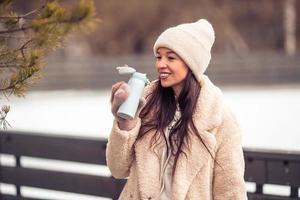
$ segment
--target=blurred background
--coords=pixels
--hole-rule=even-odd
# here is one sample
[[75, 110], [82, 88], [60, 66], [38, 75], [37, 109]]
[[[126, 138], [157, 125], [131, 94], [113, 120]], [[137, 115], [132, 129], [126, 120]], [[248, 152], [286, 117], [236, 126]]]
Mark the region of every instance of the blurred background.
[[[12, 126], [11, 131], [17, 130], [49, 134], [75, 136], [94, 138], [108, 138], [113, 118], [110, 112], [110, 88], [113, 83], [122, 80], [127, 81], [128, 77], [119, 76], [114, 67], [127, 64], [148, 75], [150, 80], [157, 79], [154, 66], [155, 59], [152, 52], [152, 47], [159, 34], [167, 28], [182, 23], [193, 22], [201, 18], [206, 18], [211, 22], [215, 30], [216, 40], [212, 50], [212, 59], [206, 73], [215, 84], [222, 89], [226, 100], [236, 115], [243, 131], [243, 147], [252, 148], [300, 152], [300, 135], [299, 126], [300, 100], [300, 0], [187, 0], [183, 1], [175, 0], [149, 0], [145, 1], [133, 0], [124, 1], [120, 0], [109, 1], [97, 0], [95, 3], [98, 16], [101, 20], [96, 30], [90, 34], [81, 33], [70, 36], [64, 44], [64, 48], [57, 51], [47, 58], [47, 64], [42, 73], [42, 79], [30, 88], [25, 98], [12, 98], [8, 102], [12, 107], [7, 119]], [[32, 0], [25, 2], [20, 0], [14, 2], [14, 6], [19, 13], [26, 13], [44, 2]], [[286, 193], [286, 188], [271, 187], [265, 189], [273, 192]], [[108, 168], [101, 168], [101, 173], [109, 174]], [[74, 1], [68, 0], [61, 1], [65, 6]], [[94, 168], [96, 174], [100, 169]], [[247, 189], [252, 190], [250, 183]]]
[[[285, 84], [299, 83], [299, 54], [300, 39], [296, 39], [300, 34], [299, 26], [300, 16], [295, 14], [300, 10], [299, 1], [257, 0], [248, 1], [226, 0], [189, 0], [185, 2], [168, 0], [164, 1], [154, 0], [143, 2], [136, 0], [131, 0], [124, 2], [120, 0], [108, 1], [97, 0], [95, 3], [98, 16], [101, 20], [96, 31], [89, 34], [80, 33], [72, 36], [65, 42], [65, 47], [50, 57], [44, 72], [44, 77], [33, 89], [45, 90], [68, 89], [96, 89], [109, 88], [115, 81], [116, 72], [113, 67], [127, 63], [143, 71], [145, 69], [151, 79], [155, 79], [154, 62], [152, 47], [158, 35], [168, 27], [187, 22], [193, 22], [201, 18], [206, 18], [212, 23], [216, 33], [216, 40], [212, 50], [212, 61], [207, 73], [215, 83], [222, 87], [228, 85], [243, 86]], [[37, 1], [14, 1], [16, 8], [21, 14], [39, 6]], [[64, 4], [72, 3], [72, 1], [64, 0]]]

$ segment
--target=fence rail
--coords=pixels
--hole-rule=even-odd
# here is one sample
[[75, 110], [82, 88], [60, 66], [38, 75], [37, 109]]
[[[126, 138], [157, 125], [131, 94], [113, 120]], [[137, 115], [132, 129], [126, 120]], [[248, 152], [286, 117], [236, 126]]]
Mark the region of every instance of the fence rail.
[[[156, 74], [154, 65], [155, 59], [153, 55], [129, 55], [127, 56], [119, 56], [72, 58], [69, 59], [57, 57], [50, 58], [46, 67], [43, 72], [43, 79], [33, 88], [42, 90], [51, 89], [102, 89], [109, 88], [115, 81], [124, 80], [124, 77], [120, 77], [115, 69], [116, 66], [127, 64], [135, 67], [140, 71], [145, 72], [149, 76], [150, 80], [156, 79]], [[227, 54], [214, 54], [209, 67], [206, 73], [209, 75], [213, 82], [219, 85], [260, 85], [271, 84], [294, 83], [300, 83], [300, 55], [288, 56], [282, 52], [254, 52], [245, 55]]]
[[[0, 132], [0, 153], [14, 156], [15, 160], [15, 165], [11, 166], [4, 165], [0, 163], [0, 183], [14, 184], [16, 188], [16, 195], [0, 194], [0, 199], [7, 200], [17, 200], [21, 199], [30, 200], [34, 200], [34, 198], [25, 197], [21, 195], [20, 186], [26, 186], [77, 193], [117, 199], [125, 183], [125, 180], [117, 180], [111, 177], [82, 174], [70, 172], [30, 168], [22, 166], [21, 158], [25, 156], [39, 158], [79, 162], [100, 165], [106, 165], [105, 159], [106, 139], [101, 140], [82, 138], [68, 137], [20, 132]], [[300, 200], [298, 192], [300, 184], [300, 152], [289, 152], [249, 149], [244, 149], [245, 161], [246, 165], [245, 180], [256, 184], [256, 191], [253, 193], [248, 192], [248, 196], [250, 200]], [[263, 184], [272, 184], [290, 186], [291, 192], [289, 197], [263, 194]]]

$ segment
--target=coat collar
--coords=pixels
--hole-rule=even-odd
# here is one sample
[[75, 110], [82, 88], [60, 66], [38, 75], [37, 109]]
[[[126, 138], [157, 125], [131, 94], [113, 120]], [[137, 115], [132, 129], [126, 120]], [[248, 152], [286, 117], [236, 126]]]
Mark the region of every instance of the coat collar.
[[[194, 123], [202, 139], [214, 157], [215, 146], [216, 148], [216, 138], [211, 132], [211, 130], [218, 126], [221, 122], [222, 118], [222, 93], [220, 89], [213, 85], [213, 84], [206, 75], [203, 75], [200, 81], [201, 89], [199, 98], [193, 118]], [[172, 199], [177, 200], [184, 200], [190, 185], [193, 179], [204, 164], [208, 162], [210, 155], [205, 147], [199, 139], [192, 136], [189, 145], [191, 150], [183, 149], [187, 154], [187, 158], [184, 154], [180, 154], [173, 179], [172, 192]], [[150, 197], [155, 200], [160, 190], [159, 176], [160, 168], [160, 163], [159, 158], [156, 153], [150, 150], [151, 138], [153, 134], [150, 133], [145, 135], [143, 139], [139, 140], [136, 144], [135, 148], [138, 173], [138, 179], [141, 197], [143, 199], [147, 199]], [[162, 143], [156, 147], [160, 150], [164, 144]]]
[[223, 96], [222, 91], [211, 82], [209, 78], [205, 75], [203, 75], [200, 81], [201, 89], [199, 99], [197, 103], [195, 112], [193, 116], [194, 122], [198, 124], [198, 128], [201, 130], [211, 130], [216, 127], [221, 123], [223, 117], [221, 111], [222, 113], [223, 103]]

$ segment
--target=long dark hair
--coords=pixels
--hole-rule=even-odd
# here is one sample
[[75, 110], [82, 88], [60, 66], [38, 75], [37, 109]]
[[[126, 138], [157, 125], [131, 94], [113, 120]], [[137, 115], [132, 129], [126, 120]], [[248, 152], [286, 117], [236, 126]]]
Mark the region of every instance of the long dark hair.
[[[183, 86], [180, 94], [177, 99], [177, 103], [176, 102], [175, 93], [171, 87], [162, 87], [161, 82], [158, 80], [152, 92], [147, 98], [147, 102], [146, 104], [140, 113], [140, 117], [142, 120], [142, 124], [136, 142], [152, 130], [155, 130], [155, 134], [152, 136], [151, 143], [151, 147], [154, 148], [158, 143], [160, 137], [163, 137], [165, 142], [169, 141], [170, 149], [167, 144], [167, 154], [170, 150], [174, 157], [173, 175], [175, 170], [178, 158], [180, 153], [187, 154], [181, 150], [184, 145], [189, 146], [190, 135], [195, 134], [200, 139], [212, 157], [213, 157], [197, 130], [192, 119], [201, 90], [201, 86], [191, 71], [189, 70], [183, 82]], [[172, 121], [176, 110], [176, 105], [178, 103], [181, 114], [180, 118], [171, 129], [168, 138], [164, 135], [165, 130]]]

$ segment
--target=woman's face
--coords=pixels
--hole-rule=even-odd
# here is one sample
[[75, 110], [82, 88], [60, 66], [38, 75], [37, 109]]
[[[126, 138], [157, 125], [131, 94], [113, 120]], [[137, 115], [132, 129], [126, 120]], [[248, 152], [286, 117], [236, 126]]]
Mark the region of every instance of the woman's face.
[[187, 65], [184, 62], [176, 53], [171, 50], [170, 49], [161, 47], [157, 51], [156, 60], [156, 64], [155, 64], [157, 72], [158, 72], [159, 78], [163, 87], [172, 87], [177, 97], [179, 95], [182, 88], [182, 84], [187, 74], [189, 69]]

